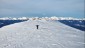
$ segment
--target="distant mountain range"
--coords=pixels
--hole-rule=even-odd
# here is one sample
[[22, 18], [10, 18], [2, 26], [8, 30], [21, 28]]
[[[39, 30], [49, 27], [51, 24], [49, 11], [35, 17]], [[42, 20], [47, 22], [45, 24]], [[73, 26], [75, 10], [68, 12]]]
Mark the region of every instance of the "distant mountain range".
[[71, 17], [58, 17], [54, 16], [52, 17], [40, 17], [42, 18], [36, 17], [29, 17], [31, 18], [27, 17], [21, 17], [17, 18], [7, 17], [0, 18], [0, 20], [85, 20], [85, 18], [80, 19]]

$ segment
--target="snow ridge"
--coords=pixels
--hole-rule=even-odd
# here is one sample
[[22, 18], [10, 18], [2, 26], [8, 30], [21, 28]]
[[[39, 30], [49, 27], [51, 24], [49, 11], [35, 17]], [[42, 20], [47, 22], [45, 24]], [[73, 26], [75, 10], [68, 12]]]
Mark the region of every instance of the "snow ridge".
[[[84, 36], [85, 32], [81, 31], [76, 29], [63, 24], [57, 21], [57, 22], [52, 21], [40, 20], [33, 20], [35, 21], [31, 20], [29, 20], [24, 22], [18, 23], [17, 23], [10, 25], [0, 28], [0, 48], [84, 48], [85, 43], [84, 40]], [[36, 25], [38, 24], [39, 25], [39, 29], [36, 29]]]

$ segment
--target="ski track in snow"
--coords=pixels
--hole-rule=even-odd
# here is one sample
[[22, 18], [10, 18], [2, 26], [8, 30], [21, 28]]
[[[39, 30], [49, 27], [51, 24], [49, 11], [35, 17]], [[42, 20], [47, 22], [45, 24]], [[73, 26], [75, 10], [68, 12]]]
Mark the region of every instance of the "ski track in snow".
[[[40, 20], [36, 20], [34, 21], [31, 20], [23, 22], [19, 23], [16, 23], [11, 25], [5, 26], [1, 28], [0, 29], [0, 48], [84, 48], [85, 43], [84, 40], [84, 36], [85, 32], [79, 30], [68, 26], [63, 24], [59, 22], [50, 21]], [[37, 23], [39, 26], [40, 24], [38, 31], [36, 28]]]

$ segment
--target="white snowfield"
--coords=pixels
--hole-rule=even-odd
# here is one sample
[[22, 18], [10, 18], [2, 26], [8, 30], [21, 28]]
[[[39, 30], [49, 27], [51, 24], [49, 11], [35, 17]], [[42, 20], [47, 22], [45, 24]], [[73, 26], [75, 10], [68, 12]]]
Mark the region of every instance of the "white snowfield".
[[[36, 21], [28, 20], [30, 21], [20, 22], [22, 23], [17, 23], [10, 25], [0, 28], [0, 48], [84, 48], [85, 43], [84, 40], [84, 36], [85, 32], [83, 31], [81, 31], [77, 29], [70, 27], [61, 23], [57, 21], [57, 22], [52, 21], [38, 20], [34, 20]], [[39, 25], [39, 29], [36, 29], [36, 25], [38, 24]]]

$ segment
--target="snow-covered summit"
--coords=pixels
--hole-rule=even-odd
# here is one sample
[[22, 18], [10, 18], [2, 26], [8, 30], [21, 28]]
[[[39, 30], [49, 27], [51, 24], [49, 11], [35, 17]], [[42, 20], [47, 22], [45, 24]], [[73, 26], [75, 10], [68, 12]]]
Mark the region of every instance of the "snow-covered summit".
[[31, 18], [27, 17], [21, 17], [17, 18], [7, 17], [0, 18], [0, 20], [44, 20], [42, 19], [49, 20], [85, 20], [85, 18], [81, 19], [69, 17], [59, 17], [54, 16], [50, 17], [40, 17], [42, 18], [36, 17], [29, 17]]
[[[84, 40], [84, 36], [85, 32], [79, 30], [68, 26], [61, 23], [57, 21], [57, 22], [52, 21], [40, 20], [33, 20], [35, 21], [31, 20], [29, 20], [24, 22], [18, 23], [17, 23], [10, 25], [0, 28], [0, 48], [84, 48], [85, 43]], [[39, 29], [36, 29], [36, 25], [39, 25]]]

